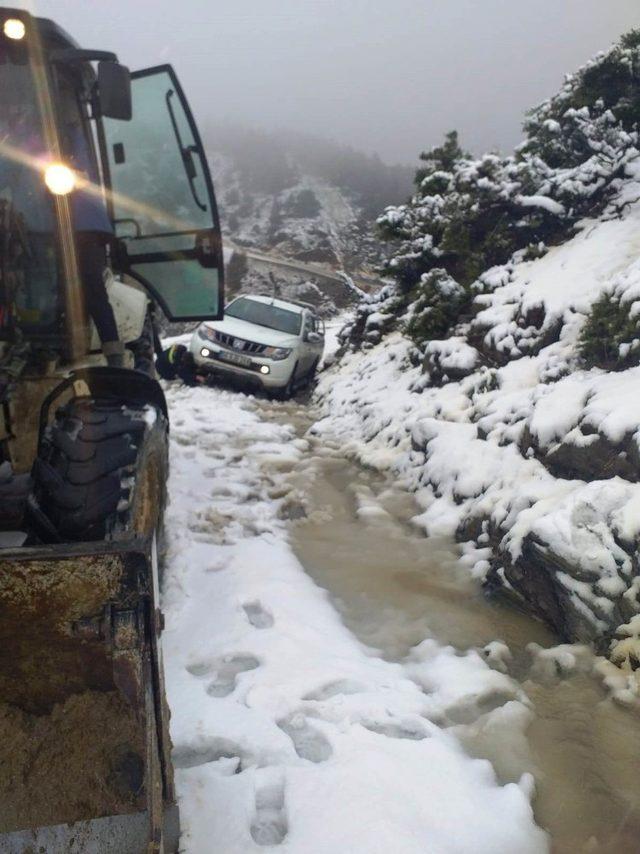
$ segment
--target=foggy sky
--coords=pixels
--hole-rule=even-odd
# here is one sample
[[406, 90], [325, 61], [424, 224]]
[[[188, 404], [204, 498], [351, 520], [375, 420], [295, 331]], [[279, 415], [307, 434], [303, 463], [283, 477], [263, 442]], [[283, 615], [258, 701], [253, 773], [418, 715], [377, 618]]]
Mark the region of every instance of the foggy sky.
[[458, 128], [464, 145], [476, 153], [492, 148], [509, 149], [519, 141], [523, 112], [557, 90], [565, 76], [628, 29], [640, 26], [640, 0], [88, 0], [15, 0], [9, 5], [20, 5], [59, 22], [85, 47], [113, 50], [133, 69], [170, 61], [176, 69], [191, 100], [198, 120], [214, 126], [216, 121], [231, 120], [269, 129], [288, 128], [323, 135], [368, 152], [378, 152], [387, 162], [414, 162], [418, 152], [438, 142], [446, 130]]

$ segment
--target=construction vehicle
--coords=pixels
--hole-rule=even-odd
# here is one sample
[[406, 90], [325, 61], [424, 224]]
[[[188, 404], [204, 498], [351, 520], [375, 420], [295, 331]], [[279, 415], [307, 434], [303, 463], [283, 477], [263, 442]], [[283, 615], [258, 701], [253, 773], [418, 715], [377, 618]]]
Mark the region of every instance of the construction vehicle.
[[[162, 520], [168, 470], [168, 412], [153, 366], [156, 309], [173, 321], [217, 320], [223, 316], [223, 257], [215, 198], [201, 139], [176, 75], [168, 65], [130, 73], [111, 52], [81, 49], [58, 25], [14, 8], [0, 8], [0, 852], [94, 852], [98, 854], [172, 852], [178, 849], [179, 819], [174, 793], [160, 645], [163, 620], [158, 601], [162, 562]], [[99, 278], [115, 317], [121, 351], [108, 353], [88, 315], [89, 277], [79, 250], [82, 205], [107, 215], [111, 237], [99, 246], [104, 259]]]

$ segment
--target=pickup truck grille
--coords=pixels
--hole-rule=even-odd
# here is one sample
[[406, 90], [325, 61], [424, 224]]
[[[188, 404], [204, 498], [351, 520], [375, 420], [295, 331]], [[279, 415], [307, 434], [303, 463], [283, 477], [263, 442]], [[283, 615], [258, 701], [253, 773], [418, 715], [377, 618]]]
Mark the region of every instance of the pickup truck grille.
[[266, 345], [261, 344], [236, 337], [219, 331], [215, 331], [214, 335], [216, 342], [225, 348], [237, 352], [251, 354], [260, 354], [265, 351]]

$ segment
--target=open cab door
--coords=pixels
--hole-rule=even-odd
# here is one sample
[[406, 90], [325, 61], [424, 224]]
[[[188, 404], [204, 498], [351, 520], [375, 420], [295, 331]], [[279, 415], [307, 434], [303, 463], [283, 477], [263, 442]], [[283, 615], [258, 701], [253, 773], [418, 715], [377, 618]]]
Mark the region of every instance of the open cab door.
[[204, 149], [188, 103], [172, 67], [164, 65], [132, 73], [132, 117], [130, 121], [103, 119], [103, 159], [107, 161], [111, 212], [119, 249], [118, 264], [121, 270], [141, 282], [172, 321], [221, 320], [224, 306], [222, 242], [214, 191]]

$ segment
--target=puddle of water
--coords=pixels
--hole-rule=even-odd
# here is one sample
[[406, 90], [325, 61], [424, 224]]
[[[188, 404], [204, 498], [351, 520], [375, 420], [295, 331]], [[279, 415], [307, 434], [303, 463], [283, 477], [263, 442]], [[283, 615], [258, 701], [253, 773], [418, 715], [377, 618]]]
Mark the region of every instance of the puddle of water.
[[409, 524], [416, 511], [412, 498], [394, 489], [379, 476], [347, 462], [344, 458], [329, 455], [311, 460], [306, 470], [293, 476], [297, 487], [306, 491], [308, 518], [291, 525], [292, 548], [311, 577], [330, 593], [345, 622], [355, 635], [390, 659], [401, 659], [411, 647], [430, 637], [461, 650], [483, 646], [496, 638], [507, 643], [515, 659], [511, 671], [534, 704], [535, 716], [526, 734], [529, 747], [527, 757], [509, 744], [508, 732], [461, 731], [468, 752], [491, 760], [502, 780], [517, 780], [524, 770], [534, 771], [537, 786], [534, 806], [537, 822], [551, 832], [553, 853], [570, 854], [577, 852], [628, 854], [640, 853], [640, 721], [635, 713], [613, 705], [594, 676], [580, 675], [547, 683], [534, 681], [528, 673], [531, 658], [524, 648], [533, 641], [546, 648], [559, 642], [548, 628], [510, 605], [487, 600], [466, 569], [460, 565], [455, 544], [448, 540], [426, 539]]
[[536, 715], [527, 733], [533, 760], [537, 768], [537, 792], [534, 808], [538, 822], [551, 830], [555, 854], [571, 854], [578, 851], [613, 854], [637, 854], [640, 850], [640, 794], [638, 785], [640, 764], [640, 724], [635, 714], [617, 706], [605, 697], [601, 687], [592, 676], [582, 675], [548, 685], [524, 683], [524, 688], [534, 704]]
[[447, 539], [425, 538], [411, 526], [409, 520], [417, 511], [411, 496], [390, 490], [380, 476], [347, 463], [344, 459], [334, 457], [318, 461], [301, 480], [311, 484], [309, 494], [311, 505], [310, 518], [293, 529], [293, 547], [310, 575], [338, 600], [344, 621], [363, 641], [381, 651], [385, 657], [399, 659], [427, 636], [462, 650], [500, 638], [516, 653], [532, 640], [546, 647], [556, 642], [554, 636], [545, 626], [512, 607], [485, 598], [480, 587], [460, 564], [455, 544]]

